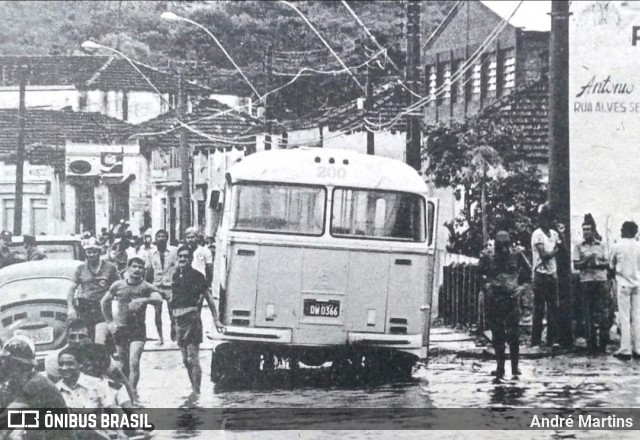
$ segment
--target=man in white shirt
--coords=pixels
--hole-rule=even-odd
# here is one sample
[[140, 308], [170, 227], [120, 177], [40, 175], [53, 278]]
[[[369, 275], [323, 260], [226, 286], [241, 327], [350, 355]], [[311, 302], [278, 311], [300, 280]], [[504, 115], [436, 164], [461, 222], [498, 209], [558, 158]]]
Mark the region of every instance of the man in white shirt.
[[543, 327], [543, 319], [546, 305], [547, 321], [547, 337], [546, 346], [559, 347], [558, 340], [558, 289], [557, 268], [555, 256], [561, 243], [560, 237], [556, 231], [551, 229], [552, 221], [552, 215], [546, 208], [539, 213], [539, 228], [532, 233], [531, 243], [533, 262], [533, 283], [534, 303], [531, 344], [532, 347], [540, 345]]
[[207, 248], [198, 244], [198, 229], [194, 227], [190, 227], [186, 229], [185, 237], [186, 243], [192, 251], [193, 259], [191, 267], [204, 275], [208, 283], [211, 284], [213, 271], [213, 257], [211, 251]]
[[62, 379], [57, 382], [56, 386], [62, 395], [68, 407], [73, 408], [88, 408], [97, 409], [116, 408], [117, 406], [112, 394], [105, 382], [99, 381], [91, 377], [81, 373], [79, 360], [80, 354], [80, 347], [68, 347], [60, 352], [58, 356], [59, 369]]
[[640, 296], [639, 292], [640, 282], [640, 244], [635, 239], [639, 229], [635, 222], [628, 221], [623, 223], [621, 231], [621, 239], [612, 248], [610, 267], [615, 270], [616, 276], [618, 311], [621, 335], [620, 349], [613, 355], [624, 360], [630, 360], [632, 356], [640, 359]]
[[[178, 265], [176, 252], [178, 248], [168, 245], [168, 239], [169, 235], [166, 230], [161, 229], [156, 232], [156, 247], [146, 253], [146, 257], [145, 266], [147, 271], [146, 280], [152, 283], [157, 289], [165, 301], [169, 301], [171, 296], [172, 280], [173, 275]], [[164, 341], [162, 327], [162, 302], [155, 306], [155, 324], [159, 339], [157, 345], [163, 345]]]

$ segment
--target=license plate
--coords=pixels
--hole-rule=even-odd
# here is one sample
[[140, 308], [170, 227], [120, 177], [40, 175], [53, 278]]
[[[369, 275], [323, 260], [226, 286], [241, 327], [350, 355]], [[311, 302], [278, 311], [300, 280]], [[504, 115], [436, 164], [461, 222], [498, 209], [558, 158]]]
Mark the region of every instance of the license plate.
[[340, 310], [340, 302], [332, 300], [323, 301], [319, 300], [304, 300], [304, 315], [308, 316], [321, 317], [338, 317]]
[[26, 337], [32, 340], [36, 345], [43, 344], [47, 344], [53, 342], [54, 338], [53, 329], [52, 327], [46, 327], [41, 329], [27, 330], [19, 329], [15, 330], [14, 335], [21, 335]]

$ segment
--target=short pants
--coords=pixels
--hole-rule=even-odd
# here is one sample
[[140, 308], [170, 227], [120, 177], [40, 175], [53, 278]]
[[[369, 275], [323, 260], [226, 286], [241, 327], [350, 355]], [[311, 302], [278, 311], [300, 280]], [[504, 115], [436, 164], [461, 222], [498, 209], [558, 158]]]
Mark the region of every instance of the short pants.
[[125, 327], [118, 327], [114, 334], [113, 333], [115, 344], [118, 345], [127, 345], [132, 342], [139, 341], [146, 342], [146, 328], [143, 326], [127, 326]]
[[196, 311], [177, 317], [173, 318], [172, 326], [174, 330], [174, 339], [178, 346], [183, 347], [190, 345], [199, 345], [203, 340], [203, 326], [198, 312]]

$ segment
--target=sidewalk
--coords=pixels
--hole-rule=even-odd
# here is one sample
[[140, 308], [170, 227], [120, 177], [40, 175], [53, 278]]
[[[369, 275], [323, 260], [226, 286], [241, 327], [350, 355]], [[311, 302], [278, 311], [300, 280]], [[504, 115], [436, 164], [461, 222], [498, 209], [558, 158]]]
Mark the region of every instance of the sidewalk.
[[[477, 359], [493, 359], [495, 354], [490, 342], [488, 338], [482, 338], [471, 334], [467, 331], [459, 330], [447, 327], [431, 327], [429, 346], [429, 357], [434, 357], [446, 355], [457, 355], [455, 357]], [[552, 350], [551, 348], [541, 347], [532, 348], [527, 345], [520, 345], [520, 359], [537, 359], [556, 356], [570, 353], [572, 351], [566, 349]]]

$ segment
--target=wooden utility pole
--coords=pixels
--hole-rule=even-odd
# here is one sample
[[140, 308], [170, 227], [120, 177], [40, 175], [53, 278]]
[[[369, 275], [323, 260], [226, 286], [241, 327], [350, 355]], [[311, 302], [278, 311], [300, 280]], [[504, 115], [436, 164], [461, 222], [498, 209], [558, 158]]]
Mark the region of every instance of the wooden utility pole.
[[[265, 129], [266, 129], [264, 146], [265, 150], [270, 150], [272, 147], [272, 114], [271, 110], [270, 97], [266, 96], [264, 99], [264, 113]], [[271, 90], [272, 85], [273, 67], [273, 50], [270, 44], [265, 51], [265, 60], [264, 64], [265, 72], [265, 83], [266, 90]]]
[[[419, 90], [419, 77], [418, 68], [420, 64], [420, 26], [421, 4], [420, 0], [409, 0], [407, 3], [407, 45], [406, 58], [405, 81], [408, 88], [413, 92], [417, 94]], [[420, 152], [421, 136], [421, 132], [420, 115], [416, 114], [417, 110], [413, 110], [407, 117], [406, 158], [406, 163], [419, 171], [421, 167], [421, 156]], [[417, 100], [416, 95], [410, 92], [410, 104], [414, 104]]]
[[549, 83], [549, 206], [559, 223], [565, 226], [565, 250], [557, 255], [559, 291], [559, 320], [560, 342], [564, 345], [572, 345], [571, 276], [570, 245], [571, 241], [570, 222], [570, 177], [568, 93], [569, 55], [569, 1], [553, 0], [551, 16]]
[[[179, 128], [179, 140], [181, 172], [180, 225], [180, 239], [184, 238], [186, 229], [191, 225], [191, 221], [190, 174], [191, 153], [188, 141], [188, 130], [184, 127]], [[184, 123], [187, 112], [187, 100], [185, 72], [183, 67], [179, 73], [178, 84], [178, 99], [177, 114], [178, 120]]]
[[16, 157], [16, 175], [15, 190], [13, 234], [17, 236], [22, 234], [23, 189], [24, 179], [25, 142], [26, 94], [26, 87], [28, 71], [28, 67], [20, 66], [19, 69], [20, 74], [19, 93], [19, 114], [18, 135]]
[[[374, 98], [373, 87], [372, 68], [370, 64], [367, 64], [367, 72], [366, 95], [364, 105], [365, 117], [370, 117], [373, 109], [373, 100]], [[375, 155], [375, 142], [374, 133], [366, 128], [366, 122], [364, 126], [367, 133], [367, 154], [371, 155]], [[363, 48], [364, 50], [364, 43]]]

